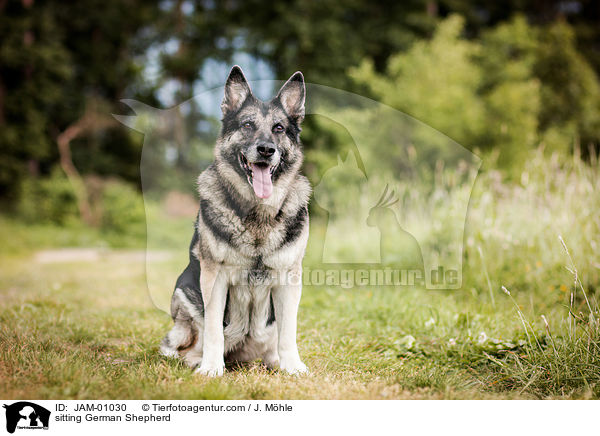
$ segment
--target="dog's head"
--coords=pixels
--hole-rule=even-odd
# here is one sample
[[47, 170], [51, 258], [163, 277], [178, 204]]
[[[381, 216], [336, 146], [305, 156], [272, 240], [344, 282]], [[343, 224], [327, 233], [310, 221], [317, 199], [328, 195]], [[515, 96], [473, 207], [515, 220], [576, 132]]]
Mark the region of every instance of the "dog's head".
[[299, 136], [301, 123], [304, 117], [305, 87], [303, 75], [299, 72], [294, 73], [271, 101], [264, 102], [254, 96], [240, 66], [233, 66], [226, 83], [224, 98], [221, 106], [223, 114], [221, 133], [217, 142], [216, 155], [217, 164], [226, 170], [225, 175], [236, 185], [252, 191], [257, 198], [264, 199], [271, 197], [274, 185], [289, 183], [290, 178], [296, 174], [302, 164], [302, 155]]

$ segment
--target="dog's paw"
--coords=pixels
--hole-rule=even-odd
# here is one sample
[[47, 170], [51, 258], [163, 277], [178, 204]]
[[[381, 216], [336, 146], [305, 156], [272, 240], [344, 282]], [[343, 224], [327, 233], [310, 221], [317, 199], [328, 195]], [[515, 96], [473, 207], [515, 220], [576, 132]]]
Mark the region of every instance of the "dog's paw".
[[222, 363], [213, 365], [209, 364], [201, 364], [193, 373], [211, 377], [219, 377], [223, 375], [225, 366], [223, 362]]
[[285, 372], [291, 375], [297, 375], [306, 374], [309, 372], [307, 367], [303, 362], [299, 360], [290, 362], [288, 361], [282, 360], [280, 366], [279, 365], [280, 370]]
[[191, 368], [196, 368], [200, 366], [202, 362], [202, 352], [199, 352], [195, 350], [191, 350], [185, 355], [184, 359], [186, 364]]
[[178, 358], [180, 357], [179, 353], [176, 349], [162, 345], [161, 346], [159, 352], [162, 356], [170, 358]]
[[278, 352], [274, 350], [269, 350], [266, 354], [262, 356], [262, 361], [265, 366], [269, 369], [271, 370], [276, 369], [280, 367], [280, 361]]
[[263, 364], [270, 370], [274, 370], [280, 367], [280, 363], [278, 358], [276, 359], [268, 359], [270, 360], [263, 359]]

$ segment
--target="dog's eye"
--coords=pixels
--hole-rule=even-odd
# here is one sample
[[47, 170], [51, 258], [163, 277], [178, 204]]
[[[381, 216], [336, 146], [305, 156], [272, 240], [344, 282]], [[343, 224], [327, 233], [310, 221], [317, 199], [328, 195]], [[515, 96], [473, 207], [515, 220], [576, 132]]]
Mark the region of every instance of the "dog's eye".
[[283, 126], [280, 124], [276, 124], [273, 128], [273, 132], [276, 133], [281, 133], [285, 130]]
[[242, 124], [242, 127], [247, 130], [251, 130], [253, 127], [253, 123], [251, 122], [246, 122]]

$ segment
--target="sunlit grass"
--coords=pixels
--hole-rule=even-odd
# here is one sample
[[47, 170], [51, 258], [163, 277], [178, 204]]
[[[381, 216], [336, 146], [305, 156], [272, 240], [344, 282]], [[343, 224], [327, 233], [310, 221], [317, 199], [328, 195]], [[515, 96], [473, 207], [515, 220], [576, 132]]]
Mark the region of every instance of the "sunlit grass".
[[[520, 180], [511, 183], [492, 170], [480, 175], [474, 190], [465, 237], [463, 289], [458, 291], [423, 291], [406, 289], [305, 287], [299, 315], [299, 349], [312, 373], [299, 378], [268, 371], [257, 363], [229, 370], [222, 379], [210, 380], [195, 375], [180, 362], [158, 356], [158, 342], [171, 326], [170, 317], [153, 305], [148, 295], [144, 261], [136, 253], [106, 250], [96, 261], [73, 260], [57, 263], [38, 262], [33, 236], [47, 232], [39, 227], [25, 238], [26, 227], [3, 218], [3, 233], [12, 239], [4, 250], [0, 267], [0, 392], [4, 398], [496, 398], [600, 398], [600, 317], [596, 295], [600, 279], [600, 207], [598, 166], [574, 162], [560, 163], [539, 153], [533, 156]], [[169, 289], [183, 265], [159, 258], [148, 265]], [[73, 233], [63, 245], [87, 245], [72, 243]]]

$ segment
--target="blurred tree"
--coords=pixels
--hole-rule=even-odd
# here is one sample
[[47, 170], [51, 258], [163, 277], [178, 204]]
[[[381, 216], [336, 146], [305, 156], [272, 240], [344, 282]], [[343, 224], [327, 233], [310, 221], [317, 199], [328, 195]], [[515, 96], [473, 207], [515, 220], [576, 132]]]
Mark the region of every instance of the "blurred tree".
[[[542, 142], [548, 149], [566, 152], [581, 143], [586, 151], [589, 144], [600, 145], [600, 82], [591, 65], [577, 50], [573, 28], [563, 21], [540, 26], [530, 26], [522, 15], [483, 33], [481, 54], [478, 61], [483, 70], [484, 84], [481, 90], [490, 113], [487, 141], [492, 147], [501, 148], [504, 155], [511, 154], [512, 160], [520, 160], [523, 151]], [[509, 164], [510, 160], [500, 163]]]
[[430, 8], [431, 1], [411, 0], [401, 2], [348, 0], [326, 0], [318, 2], [276, 0], [267, 4], [257, 0], [223, 2], [219, 7], [231, 23], [237, 23], [243, 31], [238, 32], [238, 48], [270, 60], [279, 77], [285, 77], [297, 70], [302, 70], [311, 82], [346, 89], [354, 84], [347, 78], [346, 72], [349, 67], [357, 65], [365, 57], [372, 59], [376, 70], [382, 72], [390, 55], [407, 48], [417, 39], [429, 35], [436, 22], [435, 11]]
[[488, 30], [477, 40], [468, 40], [463, 35], [463, 19], [455, 15], [443, 20], [430, 40], [418, 41], [409, 50], [391, 56], [385, 73], [377, 73], [368, 58], [358, 68], [350, 69], [349, 75], [378, 99], [419, 119], [446, 134], [467, 148], [499, 152], [499, 165], [519, 172], [527, 151], [541, 143], [551, 150], [568, 151], [581, 140], [585, 144], [600, 144], [600, 82], [590, 65], [576, 49], [572, 29], [567, 23], [556, 23], [541, 27], [530, 26], [522, 15]]
[[[582, 146], [584, 150], [588, 150], [588, 146], [600, 144], [600, 83], [598, 76], [588, 62], [577, 50], [574, 32], [570, 26], [562, 21], [549, 25], [540, 35], [540, 48], [534, 69], [536, 76], [542, 81], [540, 127], [543, 132], [561, 130], [565, 133], [562, 147], [567, 147], [575, 142]], [[555, 148], [559, 146], [556, 142], [547, 144]]]
[[61, 42], [61, 31], [57, 28], [52, 12], [45, 8], [35, 8], [31, 2], [0, 2], [0, 144], [2, 151], [2, 158], [0, 162], [0, 195], [16, 195], [20, 180], [28, 173], [34, 175], [40, 171], [40, 163], [51, 159], [54, 152], [54, 145], [48, 131], [51, 127], [50, 116], [60, 112], [61, 101], [65, 83], [73, 78], [70, 54]]
[[[375, 96], [426, 121], [467, 146], [485, 149], [501, 148], [505, 164], [520, 159], [518, 151], [540, 141], [553, 148], [579, 138], [583, 145], [599, 142], [600, 3], [594, 0], [501, 0], [410, 0], [399, 2], [353, 0], [291, 1], [228, 0], [224, 2], [179, 0], [81, 0], [67, 5], [57, 0], [0, 0], [0, 145], [4, 159], [0, 160], [0, 198], [16, 200], [23, 178], [48, 175], [59, 160], [57, 137], [84, 116], [87, 100], [104, 101], [111, 112], [124, 113], [118, 102], [122, 97], [137, 98], [152, 105], [179, 103], [191, 97], [215, 60], [229, 63], [233, 55], [244, 53], [271, 65], [278, 79], [300, 69], [309, 81]], [[74, 165], [81, 174], [115, 175], [138, 184], [141, 138], [122, 128], [90, 129], [69, 141]], [[206, 134], [199, 129], [177, 129], [175, 163], [190, 174], [194, 140]], [[335, 149], [336, 134], [307, 119], [304, 138], [307, 149]], [[206, 124], [207, 118], [192, 102], [185, 116], [194, 125]], [[464, 26], [453, 16], [434, 34], [437, 23], [457, 12], [465, 18]], [[165, 159], [164, 153], [158, 152], [155, 159]], [[523, 18], [510, 20], [518, 12]], [[164, 94], [173, 97], [165, 104]]]
[[[194, 99], [195, 84], [203, 79], [201, 72], [206, 60], [229, 60], [235, 50], [232, 41], [240, 25], [228, 21], [219, 2], [202, 1], [194, 2], [182, 0], [160, 2], [161, 19], [155, 21], [154, 28], [157, 34], [157, 42], [162, 42], [159, 57], [161, 82], [170, 81], [173, 85], [173, 95], [171, 99], [174, 103], [181, 103], [190, 100], [186, 106], [185, 116], [179, 107], [173, 108], [175, 128], [170, 139], [174, 142], [176, 155], [174, 164], [183, 177], [190, 179], [198, 170], [194, 156], [194, 136], [203, 137], [203, 132], [188, 128], [190, 124], [195, 125], [208, 121], [208, 117], [200, 111]], [[161, 163], [156, 162], [158, 168]]]
[[544, 26], [558, 22], [566, 22], [572, 27], [575, 37], [577, 49], [582, 53], [598, 74], [600, 74], [600, 3], [596, 0], [501, 0], [439, 0], [434, 2], [439, 13], [443, 17], [456, 12], [466, 18], [466, 29], [468, 37], [478, 37], [486, 30], [492, 28], [501, 23], [509, 21], [515, 14], [519, 14], [527, 18], [528, 22], [536, 26]]
[[[0, 196], [14, 199], [18, 194], [21, 180], [25, 177], [48, 173], [58, 160], [56, 139], [60, 132], [80, 118], [84, 114], [86, 100], [91, 97], [112, 102], [118, 101], [128, 87], [139, 75], [140, 70], [134, 61], [136, 55], [144, 54], [148, 42], [132, 38], [156, 18], [157, 9], [154, 3], [141, 0], [87, 0], [65, 5], [61, 1], [5, 0], [0, 2], [0, 146], [4, 158], [0, 162]], [[140, 143], [121, 130], [93, 138], [81, 137], [74, 142], [74, 162], [84, 172], [115, 173], [132, 181], [137, 181]], [[111, 164], [104, 166], [95, 166], [98, 160], [109, 160]], [[111, 147], [110, 141], [117, 139], [118, 147]]]
[[541, 83], [534, 73], [539, 47], [539, 30], [529, 25], [523, 16], [519, 16], [484, 32], [481, 39], [481, 47], [475, 60], [481, 69], [482, 81], [479, 92], [485, 107], [485, 123], [478, 147], [486, 151], [497, 150], [499, 163], [504, 168], [513, 167], [517, 173], [529, 150], [539, 143], [538, 128], [541, 102], [540, 91]]
[[480, 70], [473, 60], [479, 48], [478, 44], [462, 38], [464, 21], [458, 14], [443, 20], [431, 39], [418, 41], [407, 51], [396, 54], [390, 58], [385, 74], [378, 74], [370, 60], [364, 61], [359, 68], [350, 69], [350, 77], [369, 89], [379, 100], [424, 122], [452, 138], [464, 146], [472, 149], [476, 146], [483, 130], [484, 105], [477, 94], [482, 79]]

